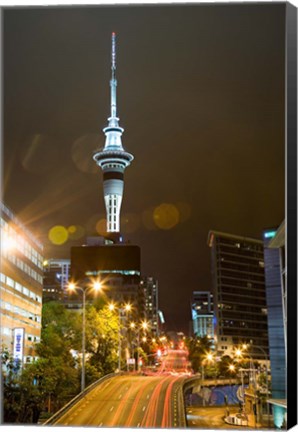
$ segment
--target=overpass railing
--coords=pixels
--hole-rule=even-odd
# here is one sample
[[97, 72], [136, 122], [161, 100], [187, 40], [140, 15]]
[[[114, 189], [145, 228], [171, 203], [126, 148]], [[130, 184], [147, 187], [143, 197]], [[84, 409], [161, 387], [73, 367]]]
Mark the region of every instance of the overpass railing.
[[52, 425], [69, 409], [73, 406], [80, 400], [83, 398], [92, 390], [98, 385], [107, 380], [115, 376], [122, 374], [122, 373], [112, 373], [102, 377], [90, 385], [82, 392], [81, 392], [70, 401], [63, 407], [54, 414], [45, 422], [44, 422], [42, 426], [47, 426]]

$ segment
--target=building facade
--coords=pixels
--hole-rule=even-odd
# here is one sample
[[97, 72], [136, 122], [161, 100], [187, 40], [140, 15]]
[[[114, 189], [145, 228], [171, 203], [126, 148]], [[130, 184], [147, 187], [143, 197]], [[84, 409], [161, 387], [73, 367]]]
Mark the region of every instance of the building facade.
[[56, 301], [65, 302], [67, 295], [67, 285], [69, 281], [70, 273], [70, 259], [50, 259], [44, 262], [44, 273], [43, 296], [43, 302]]
[[214, 341], [214, 324], [213, 301], [213, 294], [207, 291], [194, 291], [193, 294], [191, 304], [191, 309], [193, 329], [193, 334], [198, 337], [208, 337], [212, 341]]
[[1, 202], [1, 344], [13, 355], [14, 359], [22, 364], [30, 363], [37, 357], [34, 348], [35, 343], [40, 342], [41, 330], [42, 297], [43, 277], [43, 246], [11, 211]]
[[[99, 246], [83, 246], [71, 248], [71, 280], [79, 285], [86, 284], [95, 279], [99, 279], [103, 286], [103, 295], [107, 300], [111, 300], [120, 305], [122, 304], [131, 303], [134, 311], [139, 311], [140, 315], [144, 316], [144, 296], [143, 291], [140, 287], [140, 249], [138, 246], [125, 244], [101, 245]], [[69, 296], [67, 302], [70, 306], [71, 302], [78, 305], [81, 303], [81, 296], [76, 296], [73, 294]]]
[[158, 304], [158, 281], [152, 277], [142, 277], [140, 284], [142, 290], [144, 294], [144, 314], [145, 318], [149, 323], [150, 331], [153, 337], [159, 337], [159, 327]]
[[266, 291], [268, 311], [268, 322], [269, 348], [271, 368], [271, 397], [270, 402], [273, 407], [273, 414], [275, 426], [279, 428], [285, 424], [285, 416], [287, 404], [287, 390], [286, 386], [287, 372], [287, 335], [286, 280], [285, 245], [285, 222], [278, 228], [263, 231], [265, 269]]
[[233, 355], [234, 350], [242, 344], [249, 343], [249, 356], [259, 360], [267, 360], [269, 354], [268, 344], [267, 310], [264, 265], [264, 250], [263, 241], [210, 230], [208, 237], [208, 244], [211, 249], [215, 324], [215, 342], [219, 354]]

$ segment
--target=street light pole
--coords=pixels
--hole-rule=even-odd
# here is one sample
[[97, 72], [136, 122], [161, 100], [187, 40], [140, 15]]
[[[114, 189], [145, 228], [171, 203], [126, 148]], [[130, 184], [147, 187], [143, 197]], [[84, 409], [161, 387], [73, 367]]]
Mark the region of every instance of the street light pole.
[[[268, 372], [268, 362], [269, 364], [268, 356], [264, 349], [261, 347], [257, 345], [253, 345], [253, 347], [258, 349], [264, 354], [266, 361], [266, 400], [266, 406], [268, 427], [270, 426], [269, 409], [268, 398], [269, 400], [269, 391]], [[247, 346], [246, 347], [247, 349]]]
[[83, 295], [83, 323], [82, 342], [82, 364], [81, 383], [81, 392], [83, 392], [85, 388], [85, 314], [86, 294], [86, 290], [82, 289]]
[[96, 292], [97, 291], [101, 289], [101, 283], [99, 282], [95, 282], [91, 287], [85, 286], [87, 287], [81, 287], [77, 286], [73, 283], [69, 283], [68, 288], [70, 291], [79, 290], [82, 292], [82, 297], [83, 303], [82, 305], [83, 309], [82, 324], [82, 356], [81, 377], [81, 392], [83, 392], [85, 388], [85, 343], [86, 315], [85, 311], [86, 299], [86, 292], [89, 288], [93, 288]]
[[131, 304], [127, 303], [128, 304], [123, 305], [123, 307], [118, 307], [117, 304], [116, 304], [112, 302], [112, 303], [109, 304], [109, 308], [112, 312], [113, 311], [117, 308], [118, 308], [119, 323], [118, 342], [118, 370], [120, 373], [121, 367], [121, 351], [122, 347], [121, 340], [121, 316], [122, 312], [126, 311], [127, 312], [131, 311], [132, 307]]
[[204, 380], [204, 365], [202, 362], [202, 382], [201, 386], [202, 390], [203, 404], [204, 407], [205, 405], [205, 401], [203, 388]]
[[119, 325], [118, 342], [118, 356], [119, 354], [118, 361], [118, 369], [120, 373], [121, 367], [121, 309], [119, 309]]

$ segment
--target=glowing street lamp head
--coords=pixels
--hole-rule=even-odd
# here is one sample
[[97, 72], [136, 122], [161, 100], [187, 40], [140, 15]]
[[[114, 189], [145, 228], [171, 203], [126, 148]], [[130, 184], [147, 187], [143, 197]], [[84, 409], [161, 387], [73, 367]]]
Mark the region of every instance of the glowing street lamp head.
[[248, 344], [243, 344], [242, 347], [243, 350], [247, 350], [248, 348]]
[[95, 291], [100, 291], [102, 289], [102, 285], [101, 282], [97, 281], [93, 283], [93, 287]]
[[133, 322], [130, 323], [130, 328], [133, 329], [135, 328], [136, 324]]
[[239, 349], [236, 349], [235, 354], [237, 357], [241, 357], [242, 353], [243, 352]]
[[232, 372], [236, 371], [235, 370], [235, 365], [231, 364], [229, 366], [229, 370]]
[[115, 304], [114, 303], [110, 303], [108, 306], [110, 311], [114, 311], [115, 309]]
[[68, 288], [70, 291], [74, 291], [76, 288], [76, 287], [75, 283], [71, 282], [68, 284]]
[[206, 360], [209, 361], [213, 361], [213, 357], [212, 353], [208, 353], [206, 356]]
[[126, 304], [124, 307], [125, 311], [127, 311], [127, 312], [131, 310], [132, 306], [131, 308], [131, 304]]
[[148, 322], [144, 321], [141, 323], [141, 325], [144, 330], [148, 329]]

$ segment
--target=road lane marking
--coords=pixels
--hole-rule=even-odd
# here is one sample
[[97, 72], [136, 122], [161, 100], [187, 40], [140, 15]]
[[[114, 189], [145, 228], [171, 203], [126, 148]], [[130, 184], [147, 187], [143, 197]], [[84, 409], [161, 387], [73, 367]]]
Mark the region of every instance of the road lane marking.
[[147, 398], [148, 400], [150, 396], [150, 395], [148, 393]]
[[141, 425], [140, 421], [137, 426], [138, 427], [140, 427], [140, 423]]
[[112, 406], [109, 411], [112, 412], [114, 408], [114, 406]]
[[97, 426], [101, 427], [103, 424], [103, 422], [102, 422]]
[[143, 406], [142, 411], [145, 411], [146, 407], [147, 406]]
[[122, 397], [122, 394], [120, 394], [118, 398], [119, 399], [123, 398]]

